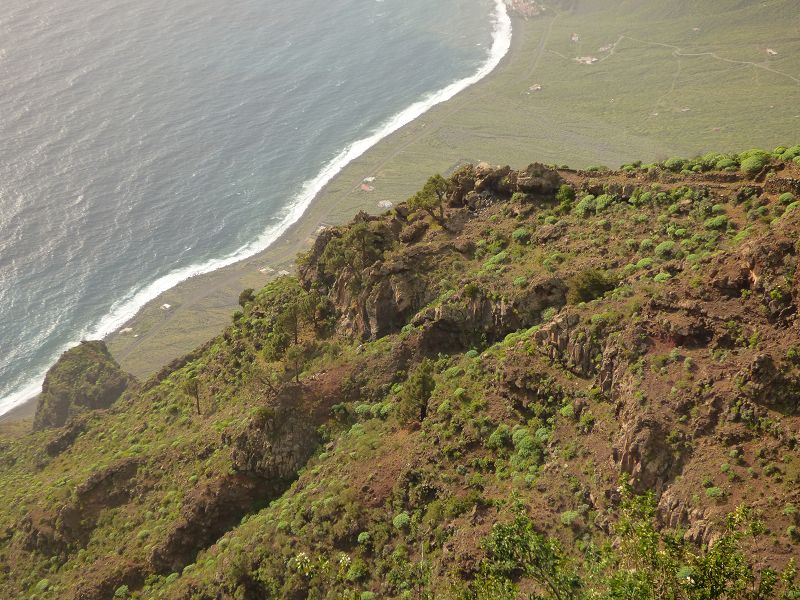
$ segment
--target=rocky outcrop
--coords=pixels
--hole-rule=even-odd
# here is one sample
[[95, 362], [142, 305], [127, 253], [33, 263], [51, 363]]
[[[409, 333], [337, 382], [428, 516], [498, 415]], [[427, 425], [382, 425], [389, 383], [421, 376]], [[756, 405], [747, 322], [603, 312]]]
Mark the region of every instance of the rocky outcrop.
[[767, 240], [761, 239], [757, 242], [746, 243], [738, 252], [724, 256], [710, 274], [710, 281], [712, 288], [731, 298], [740, 297], [743, 292], [757, 293], [763, 295], [765, 305], [773, 317], [784, 318], [797, 312], [796, 303], [792, 305], [792, 298], [797, 296], [785, 280], [784, 273], [797, 269], [797, 241], [790, 236], [778, 234]]
[[52, 439], [45, 445], [45, 451], [49, 456], [54, 457], [66, 451], [87, 428], [87, 423], [85, 418], [78, 418], [72, 420]]
[[[323, 230], [302, 262], [299, 278], [305, 288], [317, 287], [327, 291], [338, 312], [340, 330], [365, 340], [376, 339], [399, 330], [423, 307], [435, 299], [435, 287], [421, 275], [434, 270], [435, 265], [453, 254], [470, 255], [474, 249], [474, 243], [457, 235], [480, 210], [520, 191], [528, 200], [543, 196], [551, 197], [563, 182], [560, 173], [536, 162], [523, 171], [513, 171], [508, 167], [491, 167], [485, 164], [463, 166], [452, 175], [444, 203], [450, 210], [445, 212], [443, 228], [450, 236], [438, 236], [435, 244], [429, 243], [431, 225], [424, 219], [411, 213], [403, 206], [397, 207], [391, 217], [380, 222], [366, 215], [358, 215], [353, 223], [363, 223], [374, 229], [375, 261], [367, 265], [346, 264], [335, 272], [327, 272], [325, 262], [331, 248], [342, 242], [348, 234], [341, 228]], [[471, 315], [470, 322], [483, 330], [502, 322], [501, 327], [506, 333], [535, 322], [533, 315], [546, 307], [563, 305], [565, 290], [562, 282], [545, 280], [527, 287], [527, 297], [510, 301], [474, 302], [465, 309]], [[418, 320], [439, 322], [439, 329], [448, 330], [456, 308], [448, 306], [449, 315], [423, 315]], [[380, 255], [402, 243], [401, 250], [381, 259]]]
[[110, 354], [104, 342], [100, 341], [84, 341], [79, 345], [65, 352], [47, 373], [37, 405], [34, 421], [34, 430], [63, 426], [73, 416], [83, 411], [110, 407], [135, 380], [122, 370]]
[[791, 414], [800, 414], [800, 382], [793, 374], [781, 369], [777, 366], [773, 357], [765, 353], [760, 353], [753, 358], [734, 378], [744, 397], [756, 403]]
[[150, 564], [157, 573], [168, 573], [179, 571], [193, 561], [200, 550], [209, 546], [231, 527], [239, 522], [244, 514], [250, 512], [255, 504], [260, 501], [266, 502], [278, 495], [282, 489], [263, 479], [242, 474], [222, 476], [197, 488], [185, 498], [180, 515], [161, 542], [151, 551]]
[[283, 400], [272, 407], [263, 407], [249, 422], [243, 431], [233, 439], [231, 456], [234, 468], [241, 473], [269, 480], [279, 484], [293, 480], [297, 472], [314, 452], [319, 442], [314, 423], [303, 411], [298, 410], [296, 405], [291, 400], [299, 395], [299, 386], [286, 386], [281, 393]]
[[115, 593], [123, 584], [131, 589], [135, 589], [141, 585], [145, 577], [147, 570], [145, 566], [125, 558], [115, 557], [106, 557], [97, 562], [93, 567], [82, 573], [81, 580], [75, 591], [74, 600], [105, 600], [116, 597]]
[[314, 402], [308, 389], [298, 384], [287, 384], [282, 387], [270, 405], [260, 408], [240, 432], [234, 435], [226, 435], [223, 440], [231, 446], [231, 457], [234, 473], [211, 480], [193, 490], [184, 500], [180, 516], [161, 542], [152, 551], [150, 561], [152, 568], [161, 573], [178, 571], [192, 562], [199, 551], [209, 546], [257, 505], [266, 503], [282, 494], [296, 477], [318, 446], [319, 438], [316, 429], [316, 416], [311, 409]]
[[361, 285], [357, 287], [353, 285], [355, 274], [347, 270], [338, 277], [332, 289], [332, 296], [341, 316], [339, 328], [351, 335], [363, 339], [374, 339], [398, 331], [421, 306], [432, 300], [432, 292], [419, 276], [421, 265], [436, 258], [436, 250], [423, 246], [416, 246], [399, 256], [372, 266], [361, 278]]
[[559, 308], [565, 304], [567, 285], [559, 278], [541, 277], [511, 298], [491, 298], [479, 291], [470, 297], [464, 292], [460, 292], [443, 303], [426, 308], [412, 318], [411, 323], [422, 330], [423, 339], [422, 346], [428, 353], [470, 347], [483, 339], [493, 342], [503, 338], [511, 332], [530, 327], [539, 322], [543, 311], [551, 307]]
[[82, 547], [87, 543], [99, 514], [106, 509], [126, 504], [137, 491], [141, 491], [135, 476], [140, 465], [139, 459], [125, 459], [96, 472], [76, 488], [73, 500], [61, 506], [56, 513], [46, 513], [35, 510], [30, 512], [21, 520], [19, 527], [23, 534], [23, 547], [29, 550], [35, 550], [47, 555], [59, 554], [69, 547], [76, 545]]
[[558, 316], [551, 322], [542, 327], [534, 336], [538, 349], [552, 360], [562, 363], [568, 370], [581, 377], [587, 378], [592, 376], [596, 373], [598, 363], [601, 357], [601, 347], [595, 339], [590, 328], [581, 325], [579, 316], [571, 311]]
[[624, 422], [622, 431], [613, 449], [614, 460], [618, 462], [620, 470], [630, 476], [634, 489], [640, 492], [651, 490], [660, 493], [667, 481], [679, 472], [680, 465], [666, 440], [666, 432], [660, 422], [645, 416], [641, 416]]

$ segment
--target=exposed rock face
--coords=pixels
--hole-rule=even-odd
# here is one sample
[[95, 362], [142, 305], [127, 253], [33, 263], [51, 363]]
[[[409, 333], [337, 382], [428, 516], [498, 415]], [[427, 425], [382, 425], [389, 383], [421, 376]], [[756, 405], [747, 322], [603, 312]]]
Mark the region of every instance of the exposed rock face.
[[447, 349], [468, 347], [482, 339], [493, 341], [501, 339], [511, 332], [532, 326], [539, 321], [542, 311], [550, 307], [560, 307], [565, 304], [566, 284], [558, 278], [543, 277], [531, 283], [515, 297], [492, 299], [479, 292], [472, 297], [466, 297], [462, 291], [445, 303], [422, 310], [412, 318], [412, 324], [423, 329], [423, 347], [430, 353]]
[[48, 442], [45, 446], [45, 451], [49, 456], [54, 457], [67, 450], [86, 429], [87, 425], [85, 419], [78, 418], [70, 421], [57, 436]]
[[[438, 312], [415, 316], [418, 311], [436, 298], [436, 293], [421, 274], [430, 271], [447, 256], [468, 255], [474, 251], [474, 245], [470, 240], [458, 238], [437, 244], [426, 243], [431, 225], [410, 215], [405, 206], [396, 208], [394, 217], [382, 226], [368, 215], [356, 216], [355, 223], [369, 223], [375, 230], [380, 250], [385, 252], [403, 243], [402, 250], [361, 270], [349, 265], [335, 273], [326, 272], [323, 260], [328, 246], [343, 237], [340, 229], [329, 229], [320, 233], [300, 270], [300, 278], [306, 289], [316, 286], [328, 289], [338, 312], [340, 331], [367, 340], [373, 340], [397, 331], [414, 317], [415, 324], [436, 324], [430, 330], [451, 333], [455, 323], [463, 335], [471, 328], [491, 335], [491, 339], [497, 339], [509, 332], [535, 323], [544, 307], [563, 305], [566, 289], [562, 281], [553, 279], [534, 282], [521, 294], [509, 300], [470, 299], [465, 306], [446, 305], [438, 308]], [[445, 228], [452, 233], [459, 232], [478, 210], [520, 191], [531, 198], [552, 196], [563, 181], [558, 171], [539, 164], [533, 164], [523, 171], [513, 171], [508, 167], [495, 168], [483, 164], [462, 166], [453, 176], [444, 204], [451, 209], [445, 213]]]
[[312, 421], [292, 404], [291, 399], [298, 395], [299, 386], [288, 386], [282, 392], [285, 401], [278, 404], [276, 408], [264, 408], [232, 442], [232, 460], [235, 469], [242, 473], [278, 482], [286, 482], [292, 480], [314, 451], [319, 441]]
[[235, 473], [212, 480], [195, 489], [184, 501], [180, 516], [165, 538], [151, 553], [150, 562], [156, 572], [167, 573], [178, 571], [194, 560], [198, 551], [209, 546], [257, 505], [266, 503], [282, 494], [296, 477], [299, 470], [308, 460], [319, 444], [314, 417], [303, 410], [304, 394], [308, 392], [300, 385], [288, 384], [281, 389], [275, 401], [268, 407], [262, 408], [230, 442], [232, 446], [231, 456]]
[[133, 589], [141, 585], [147, 571], [144, 565], [122, 558], [113, 557], [100, 561], [98, 567], [83, 574], [81, 582], [77, 588], [73, 600], [106, 600], [113, 597], [117, 589], [122, 585], [126, 585]]
[[180, 570], [193, 561], [198, 551], [212, 544], [229, 528], [239, 522], [242, 516], [251, 510], [255, 503], [260, 500], [267, 501], [281, 492], [266, 480], [241, 474], [220, 477], [196, 489], [185, 499], [183, 508], [179, 517], [168, 533], [165, 540], [156, 546], [151, 553], [150, 562], [154, 570], [161, 573], [169, 573]]
[[141, 462], [136, 459], [125, 459], [96, 472], [76, 488], [74, 500], [62, 506], [55, 515], [32, 511], [20, 522], [20, 529], [24, 532], [23, 545], [26, 549], [35, 550], [47, 555], [56, 555], [71, 545], [84, 546], [88, 540], [97, 518], [102, 510], [119, 506], [128, 502], [137, 489], [138, 483], [135, 477]]
[[754, 357], [752, 361], [736, 375], [735, 379], [745, 397], [755, 402], [793, 414], [800, 413], [800, 382], [794, 378], [785, 376], [776, 365], [773, 357], [768, 354], [762, 353]]
[[568, 312], [557, 317], [535, 334], [535, 340], [539, 345], [539, 349], [553, 360], [560, 361], [571, 371], [577, 375], [586, 378], [592, 376], [596, 371], [596, 367], [601, 355], [601, 350], [599, 346], [594, 340], [589, 329], [580, 325], [580, 320], [577, 314]]
[[117, 400], [131, 383], [135, 381], [133, 377], [124, 372], [113, 358], [102, 341], [85, 341], [64, 353], [48, 372], [39, 397], [34, 422], [34, 430], [40, 430], [51, 427], [59, 427], [65, 424], [70, 417], [84, 410], [107, 408]]
[[421, 306], [432, 300], [431, 291], [416, 275], [419, 265], [435, 257], [435, 251], [420, 245], [392, 260], [375, 264], [363, 275], [361, 289], [354, 291], [353, 281], [354, 275], [349, 270], [342, 273], [336, 280], [333, 287], [336, 305], [342, 317], [341, 328], [352, 335], [365, 339], [373, 339], [399, 330], [416, 311]]
[[654, 490], [659, 493], [667, 480], [679, 466], [674, 459], [670, 448], [666, 441], [666, 433], [659, 422], [646, 418], [638, 418], [626, 423], [617, 445], [614, 448], [614, 459], [618, 461], [621, 471], [630, 475], [636, 489], [640, 491]]
[[557, 191], [562, 182], [562, 178], [557, 171], [539, 163], [533, 163], [527, 167], [524, 171], [517, 173], [515, 182], [516, 190], [525, 193], [540, 194], [544, 195], [553, 193]]

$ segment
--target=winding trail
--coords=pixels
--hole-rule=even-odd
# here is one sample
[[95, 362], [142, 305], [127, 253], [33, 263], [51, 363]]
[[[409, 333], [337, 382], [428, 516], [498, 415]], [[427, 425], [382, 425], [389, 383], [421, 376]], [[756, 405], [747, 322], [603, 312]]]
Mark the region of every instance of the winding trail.
[[665, 47], [673, 50], [674, 57], [702, 57], [707, 56], [723, 62], [734, 64], [751, 66], [760, 69], [788, 78], [800, 85], [800, 78], [794, 76], [788, 73], [774, 69], [766, 65], [749, 61], [743, 61], [722, 57], [713, 52], [704, 52], [694, 53], [684, 52], [680, 47], [664, 43], [647, 41], [625, 35], [621, 35], [617, 41], [612, 47], [608, 55], [602, 58], [600, 62], [612, 56], [617, 45], [624, 39], [628, 39], [635, 42], [646, 45]]

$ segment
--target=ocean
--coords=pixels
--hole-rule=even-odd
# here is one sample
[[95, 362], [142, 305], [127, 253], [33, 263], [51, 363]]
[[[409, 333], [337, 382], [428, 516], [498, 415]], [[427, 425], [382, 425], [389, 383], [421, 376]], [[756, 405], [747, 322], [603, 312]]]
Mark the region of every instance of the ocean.
[[69, 0], [4, 0], [0, 18], [0, 415], [38, 392], [46, 370], [59, 354], [82, 339], [100, 339], [118, 328], [149, 300], [188, 277], [230, 264], [264, 249], [300, 217], [317, 192], [348, 163], [385, 136], [486, 75], [508, 50], [512, 29], [502, 0], [297, 0], [288, 3], [275, 0]]

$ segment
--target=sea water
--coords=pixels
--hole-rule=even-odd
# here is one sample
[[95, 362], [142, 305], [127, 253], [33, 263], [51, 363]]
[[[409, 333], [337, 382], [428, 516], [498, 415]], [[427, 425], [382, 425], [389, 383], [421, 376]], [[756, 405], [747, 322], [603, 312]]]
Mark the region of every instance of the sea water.
[[319, 189], [353, 158], [436, 103], [444, 101], [491, 71], [509, 48], [511, 28], [502, 0], [228, 0], [4, 0], [0, 16], [0, 415], [37, 392], [47, 367], [68, 347], [82, 339], [103, 337], [120, 326], [145, 303], [185, 278], [229, 264], [263, 249], [300, 216]]

